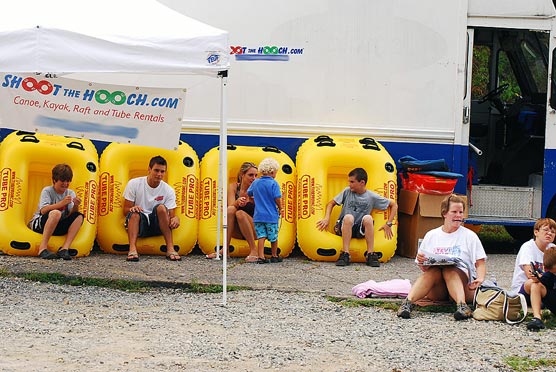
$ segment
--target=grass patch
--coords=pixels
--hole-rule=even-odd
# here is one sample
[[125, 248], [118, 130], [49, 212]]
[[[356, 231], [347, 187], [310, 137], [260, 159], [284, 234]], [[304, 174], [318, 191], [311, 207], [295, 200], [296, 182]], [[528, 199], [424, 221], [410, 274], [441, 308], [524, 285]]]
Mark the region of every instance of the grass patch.
[[[197, 293], [221, 293], [223, 290], [223, 286], [218, 284], [201, 284], [194, 280], [189, 284], [187, 284], [186, 292]], [[240, 286], [234, 286], [230, 285], [226, 287], [228, 292], [244, 290], [250, 290], [250, 287]]]
[[139, 281], [124, 280], [118, 279], [85, 278], [79, 277], [72, 277], [59, 273], [25, 273], [16, 275], [26, 279], [32, 281], [61, 285], [80, 286], [92, 286], [126, 291], [131, 292], [143, 292], [152, 287], [147, 284], [147, 283]]
[[[548, 310], [542, 310], [542, 319], [545, 325], [546, 329], [556, 329], [556, 315], [552, 314], [552, 312]], [[533, 319], [533, 315], [530, 311], [522, 323], [526, 323], [525, 324]]]
[[436, 305], [422, 306], [417, 306], [414, 308], [418, 311], [432, 313], [452, 313], [456, 311], [456, 307], [455, 303], [450, 305]]
[[[345, 307], [376, 307], [390, 310], [397, 311], [401, 304], [401, 300], [395, 299], [369, 299], [371, 298], [361, 299], [343, 298], [332, 296], [326, 296], [327, 300]], [[434, 305], [422, 307], [417, 305], [414, 310], [416, 311], [435, 313], [452, 313], [457, 309], [454, 303], [453, 305], [438, 306]]]
[[556, 328], [556, 316], [549, 311], [548, 310], [544, 310], [542, 314], [543, 320], [547, 329], [549, 328], [553, 328], [552, 329]]
[[[18, 277], [37, 282], [48, 283], [59, 285], [82, 286], [90, 286], [106, 288], [131, 292], [145, 292], [152, 289], [167, 288], [183, 290], [184, 292], [195, 293], [221, 293], [224, 286], [212, 284], [202, 284], [195, 281], [191, 283], [183, 283], [161, 282], [133, 280], [94, 278], [68, 276], [60, 273], [11, 273], [5, 269], [0, 269], [0, 277]], [[251, 288], [240, 286], [227, 286], [228, 291], [248, 290]]]
[[372, 307], [393, 308], [390, 306], [394, 305], [397, 309], [397, 305], [392, 302], [382, 300], [368, 299], [351, 299], [341, 298], [330, 296], [328, 296], [327, 299], [332, 302], [336, 303], [344, 307]]
[[528, 357], [511, 356], [504, 359], [505, 363], [516, 372], [524, 372], [537, 370], [543, 367], [551, 367], [556, 366], [556, 359], [540, 359], [536, 360]]

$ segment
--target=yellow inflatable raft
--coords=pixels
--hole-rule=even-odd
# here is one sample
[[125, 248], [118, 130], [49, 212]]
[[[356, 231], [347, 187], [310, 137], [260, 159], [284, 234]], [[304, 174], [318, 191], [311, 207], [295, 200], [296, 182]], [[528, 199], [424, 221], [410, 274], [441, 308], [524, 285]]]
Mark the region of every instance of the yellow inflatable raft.
[[[333, 209], [328, 230], [319, 231], [315, 224], [324, 217], [326, 204], [344, 189], [348, 184], [348, 174], [352, 169], [360, 167], [366, 170], [368, 175], [367, 189], [385, 197], [396, 200], [397, 196], [395, 163], [382, 145], [370, 138], [333, 138], [326, 136], [321, 136], [307, 140], [299, 149], [296, 160], [298, 176], [297, 240], [301, 250], [310, 259], [320, 261], [336, 261], [342, 249], [341, 237], [334, 234], [333, 228], [342, 207], [337, 206]], [[375, 251], [382, 253], [381, 262], [387, 262], [395, 253], [397, 237], [397, 224], [393, 226], [394, 238], [388, 241], [384, 236], [384, 231], [377, 231], [388, 220], [387, 211], [376, 211], [372, 212], [375, 228]], [[366, 243], [364, 239], [352, 239], [350, 246], [351, 262], [365, 262]]]
[[[102, 153], [100, 159], [99, 194], [98, 229], [97, 240], [102, 250], [108, 253], [126, 253], [130, 250], [127, 232], [124, 226], [125, 218], [123, 211], [123, 192], [128, 181], [133, 178], [147, 175], [149, 162], [152, 157], [159, 155], [166, 159], [168, 165], [164, 180], [176, 191], [176, 214], [180, 219], [180, 226], [173, 231], [173, 239], [176, 251], [181, 255], [185, 255], [191, 252], [196, 242], [197, 236], [198, 220], [197, 216], [198, 208], [197, 192], [199, 183], [199, 165], [198, 158], [194, 150], [187, 143], [181, 142], [177, 150], [168, 150], [151, 147], [114, 143], [109, 144]], [[164, 255], [167, 250], [163, 236], [155, 236], [146, 238], [139, 238], [137, 243], [138, 253], [143, 254]]]
[[[294, 248], [296, 231], [295, 218], [295, 185], [296, 179], [294, 163], [289, 156], [275, 147], [258, 147], [229, 145], [227, 154], [228, 166], [228, 176], [224, 189], [226, 194], [229, 183], [237, 182], [237, 174], [243, 162], [252, 162], [257, 165], [266, 157], [272, 157], [280, 163], [280, 169], [277, 174], [276, 181], [280, 184], [282, 195], [282, 201], [285, 215], [281, 218], [278, 239], [278, 252], [280, 256], [287, 257]], [[201, 202], [198, 242], [201, 250], [208, 255], [216, 250], [217, 237], [216, 233], [217, 225], [217, 188], [219, 164], [219, 153], [218, 148], [213, 148], [206, 153], [201, 162], [201, 184], [200, 188]], [[233, 238], [231, 239], [230, 255], [234, 257], [246, 257], [250, 251], [247, 241]], [[270, 245], [267, 240], [265, 244], [265, 254], [270, 255]], [[221, 235], [220, 245], [224, 240]]]
[[[52, 169], [56, 164], [65, 163], [72, 167], [73, 177], [70, 187], [82, 201], [79, 211], [84, 214], [84, 221], [69, 251], [72, 256], [87, 256], [93, 247], [96, 231], [98, 180], [98, 154], [92, 142], [86, 139], [82, 139], [26, 132], [11, 132], [2, 142], [0, 149], [1, 184], [0, 191], [0, 250], [10, 255], [27, 256], [37, 256], [42, 236], [26, 226], [37, 208], [41, 192], [44, 187], [52, 184]], [[66, 236], [52, 236], [47, 247], [55, 253], [63, 244]]]

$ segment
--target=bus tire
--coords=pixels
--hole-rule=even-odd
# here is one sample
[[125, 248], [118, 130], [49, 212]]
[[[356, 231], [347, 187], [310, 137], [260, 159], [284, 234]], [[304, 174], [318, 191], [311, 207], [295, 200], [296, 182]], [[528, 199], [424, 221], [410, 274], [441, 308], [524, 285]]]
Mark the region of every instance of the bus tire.
[[522, 243], [534, 237], [533, 232], [533, 228], [530, 226], [520, 226], [506, 225], [504, 226], [509, 235], [515, 240]]

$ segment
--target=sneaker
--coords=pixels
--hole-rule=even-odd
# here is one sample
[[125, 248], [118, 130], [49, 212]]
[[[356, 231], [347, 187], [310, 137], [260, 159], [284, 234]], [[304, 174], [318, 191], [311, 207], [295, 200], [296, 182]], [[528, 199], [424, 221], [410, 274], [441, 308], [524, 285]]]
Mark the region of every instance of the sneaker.
[[279, 263], [283, 261], [283, 258], [279, 256], [272, 256], [270, 259], [270, 263]]
[[67, 249], [60, 249], [59, 251], [58, 249], [57, 255], [58, 257], [63, 259], [64, 260], [70, 260], [72, 259], [69, 253], [69, 250]]
[[374, 252], [370, 253], [369, 252], [366, 256], [366, 265], [372, 267], [380, 267], [379, 258], [380, 258], [378, 254]]
[[410, 318], [411, 311], [412, 311], [415, 305], [409, 300], [407, 299], [408, 298], [404, 299], [399, 308], [397, 314], [397, 316], [401, 318], [408, 319]]
[[336, 266], [346, 266], [350, 265], [350, 257], [349, 253], [345, 252], [341, 252], [339, 258], [336, 262]]
[[465, 303], [460, 303], [458, 304], [457, 305], [457, 309], [453, 314], [455, 319], [458, 320], [463, 320], [471, 318], [473, 313], [469, 306]]
[[538, 318], [534, 317], [528, 324], [527, 322], [527, 329], [533, 331], [538, 331], [545, 328], [545, 326], [542, 320]]
[[47, 249], [44, 249], [39, 255], [40, 258], [43, 259], [58, 259], [59, 257], [57, 254], [52, 252]]

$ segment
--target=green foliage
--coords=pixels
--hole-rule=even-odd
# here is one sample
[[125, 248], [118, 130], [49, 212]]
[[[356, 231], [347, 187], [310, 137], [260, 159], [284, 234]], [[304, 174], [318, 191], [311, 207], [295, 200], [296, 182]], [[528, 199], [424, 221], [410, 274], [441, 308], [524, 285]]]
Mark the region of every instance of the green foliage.
[[490, 48], [483, 46], [475, 46], [473, 52], [472, 75], [472, 99], [478, 99], [484, 96], [489, 90], [489, 70]]
[[[474, 46], [473, 52], [472, 75], [472, 99], [480, 99], [490, 91], [490, 86], [489, 65], [491, 61], [491, 50], [488, 46]], [[509, 84], [508, 89], [500, 95], [503, 102], [512, 103], [522, 94], [510, 64], [509, 60], [504, 52], [500, 52], [498, 59], [498, 80], [496, 86], [500, 86], [504, 84]]]
[[490, 240], [504, 243], [507, 242], [509, 243], [515, 241], [507, 232], [504, 226], [498, 225], [482, 225], [481, 228], [477, 234], [483, 240]]

